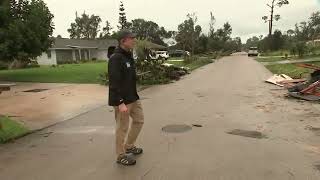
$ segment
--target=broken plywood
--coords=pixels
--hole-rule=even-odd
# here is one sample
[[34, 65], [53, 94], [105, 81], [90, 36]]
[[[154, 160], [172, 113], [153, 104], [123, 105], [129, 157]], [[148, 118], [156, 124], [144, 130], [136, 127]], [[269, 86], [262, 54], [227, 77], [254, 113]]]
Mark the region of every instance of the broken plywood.
[[277, 86], [284, 87], [284, 85], [279, 82], [290, 80], [294, 80], [292, 78], [284, 74], [278, 75], [276, 74], [274, 75], [268, 79], [267, 78], [266, 82], [277, 85]]

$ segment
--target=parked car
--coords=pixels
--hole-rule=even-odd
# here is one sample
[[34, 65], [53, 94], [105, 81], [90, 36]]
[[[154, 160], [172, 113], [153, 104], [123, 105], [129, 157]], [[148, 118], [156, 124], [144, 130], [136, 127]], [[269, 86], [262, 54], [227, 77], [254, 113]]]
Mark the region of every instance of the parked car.
[[258, 56], [259, 55], [258, 48], [256, 47], [250, 47], [248, 52], [248, 56]]
[[168, 60], [170, 56], [169, 55], [167, 51], [156, 51], [156, 55], [158, 59], [162, 59], [160, 58], [167, 60]]

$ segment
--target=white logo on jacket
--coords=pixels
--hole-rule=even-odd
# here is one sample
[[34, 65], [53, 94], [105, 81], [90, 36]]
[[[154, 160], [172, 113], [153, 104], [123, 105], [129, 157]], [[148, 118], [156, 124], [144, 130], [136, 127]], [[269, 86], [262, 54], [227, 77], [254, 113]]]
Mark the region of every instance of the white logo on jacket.
[[132, 65], [128, 62], [126, 62], [127, 69], [128, 68], [132, 67], [130, 66]]

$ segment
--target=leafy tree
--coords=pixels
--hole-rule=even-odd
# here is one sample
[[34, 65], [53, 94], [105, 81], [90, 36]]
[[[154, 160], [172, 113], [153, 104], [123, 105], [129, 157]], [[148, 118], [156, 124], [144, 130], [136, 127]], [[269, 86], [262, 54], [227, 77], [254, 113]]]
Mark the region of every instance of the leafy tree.
[[312, 40], [315, 40], [317, 38], [319, 38], [320, 28], [320, 11], [312, 13], [311, 17], [309, 19], [310, 34], [310, 38], [311, 36]]
[[74, 23], [71, 23], [71, 27], [67, 30], [70, 34], [70, 38], [75, 39], [94, 39], [98, 36], [101, 20], [102, 19], [98, 16], [94, 15], [89, 15], [84, 12], [81, 16], [82, 17], [78, 17], [76, 12], [76, 18]]
[[227, 22], [223, 25], [222, 33], [220, 33], [220, 38], [225, 42], [231, 38], [232, 30], [232, 29], [231, 25]]
[[112, 27], [109, 21], [106, 21], [106, 24], [104, 28], [103, 26], [102, 33], [100, 33], [100, 38], [110, 38], [112, 34], [112, 32], [111, 32], [113, 28]]
[[272, 3], [268, 4], [267, 5], [270, 10], [270, 14], [269, 18], [268, 16], [263, 16], [262, 18], [265, 22], [269, 24], [269, 36], [271, 36], [273, 32], [273, 28], [274, 24], [273, 26], [274, 21], [279, 21], [281, 16], [277, 14], [277, 15], [274, 14], [276, 6], [277, 7], [282, 7], [284, 5], [288, 5], [289, 3], [289, 1], [287, 0], [270, 0], [271, 2]]
[[254, 47], [258, 47], [260, 39], [258, 37], [254, 36], [250, 38], [249, 38], [246, 43], [246, 48]]
[[227, 22], [223, 25], [223, 27], [218, 29], [217, 30], [209, 40], [209, 46], [211, 50], [217, 51], [229, 49], [227, 44], [228, 40], [230, 44], [231, 39], [232, 29], [231, 25]]
[[204, 53], [208, 51], [208, 49], [209, 37], [208, 37], [204, 34], [203, 34], [199, 37], [198, 48], [198, 52], [200, 53]]
[[177, 32], [173, 31], [167, 31], [164, 27], [160, 27], [159, 34], [161, 37], [166, 38], [172, 38], [175, 34]]
[[295, 33], [294, 30], [290, 29], [288, 30], [287, 31], [287, 35], [290, 37], [294, 36]]
[[241, 51], [242, 46], [242, 42], [240, 37], [236, 37], [236, 38], [229, 39], [229, 40], [225, 42], [225, 44], [224, 51], [227, 52], [231, 53], [232, 52], [237, 51]]
[[277, 30], [276, 30], [272, 36], [272, 43], [271, 50], [276, 50], [274, 51], [282, 49], [284, 44], [284, 38], [281, 31]]
[[171, 38], [174, 34], [176, 32], [172, 31], [166, 31], [164, 27], [161, 27], [156, 23], [152, 21], [148, 21], [143, 19], [133, 19], [131, 23], [131, 28], [132, 32], [136, 33], [138, 39], [145, 39], [157, 44], [164, 45], [166, 45], [165, 44], [162, 39], [167, 38]]
[[41, 0], [4, 0], [0, 2], [0, 60], [5, 61], [13, 62], [17, 62], [13, 65], [17, 67], [25, 66], [30, 60], [35, 58], [40, 55], [50, 47], [52, 43], [52, 35], [54, 27], [53, 21], [53, 16], [49, 10], [46, 4]]
[[178, 32], [176, 36], [176, 40], [181, 47], [183, 47], [184, 50], [191, 50], [193, 55], [194, 55], [195, 51], [195, 47], [196, 43], [199, 39], [202, 29], [200, 25], [196, 25], [197, 21], [197, 17], [194, 13], [192, 14], [188, 14], [186, 20], [178, 26]]
[[304, 21], [305, 22], [300, 22], [299, 26], [298, 24], [295, 25], [295, 29], [296, 39], [299, 41], [305, 41], [310, 39], [310, 26], [308, 26], [308, 23]]
[[[289, 37], [282, 34], [283, 33], [279, 30], [277, 30], [270, 36], [268, 36], [263, 39], [258, 41], [258, 45], [259, 49], [263, 51], [271, 51], [269, 50], [275, 51], [283, 49], [290, 46], [290, 44], [288, 44]], [[256, 44], [257, 42], [257, 38], [254, 38], [254, 44]]]

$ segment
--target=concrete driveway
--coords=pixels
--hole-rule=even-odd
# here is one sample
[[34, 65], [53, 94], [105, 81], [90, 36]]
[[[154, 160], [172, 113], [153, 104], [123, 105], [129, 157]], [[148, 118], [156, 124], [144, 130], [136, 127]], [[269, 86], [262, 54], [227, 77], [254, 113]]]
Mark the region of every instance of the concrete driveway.
[[[138, 164], [133, 167], [123, 167], [115, 164], [114, 139], [114, 121], [112, 109], [105, 106], [21, 139], [11, 144], [0, 145], [0, 168], [1, 180], [54, 180], [58, 179], [71, 180], [157, 180], [161, 179], [172, 180], [303, 180], [320, 180], [320, 170], [319, 105], [284, 97], [285, 91], [263, 81], [272, 74], [260, 64], [252, 59], [245, 56], [234, 56], [224, 58], [215, 63], [199, 69], [179, 82], [163, 86], [152, 87], [142, 92], [143, 102], [146, 118], [146, 123], [138, 143], [145, 148], [145, 154], [138, 158]], [[163, 132], [162, 127], [169, 125], [180, 125], [187, 125], [198, 124], [204, 127], [194, 127], [189, 131], [177, 134]], [[230, 134], [231, 130], [239, 135]]]
[[11, 116], [14, 119], [21, 122], [32, 130], [42, 129], [43, 128], [74, 117], [81, 114], [102, 106], [106, 104], [107, 100], [106, 95], [108, 91], [105, 86], [90, 84], [66, 84], [44, 83], [17, 83], [17, 85], [12, 87], [11, 91], [6, 91], [0, 94], [0, 114]]

